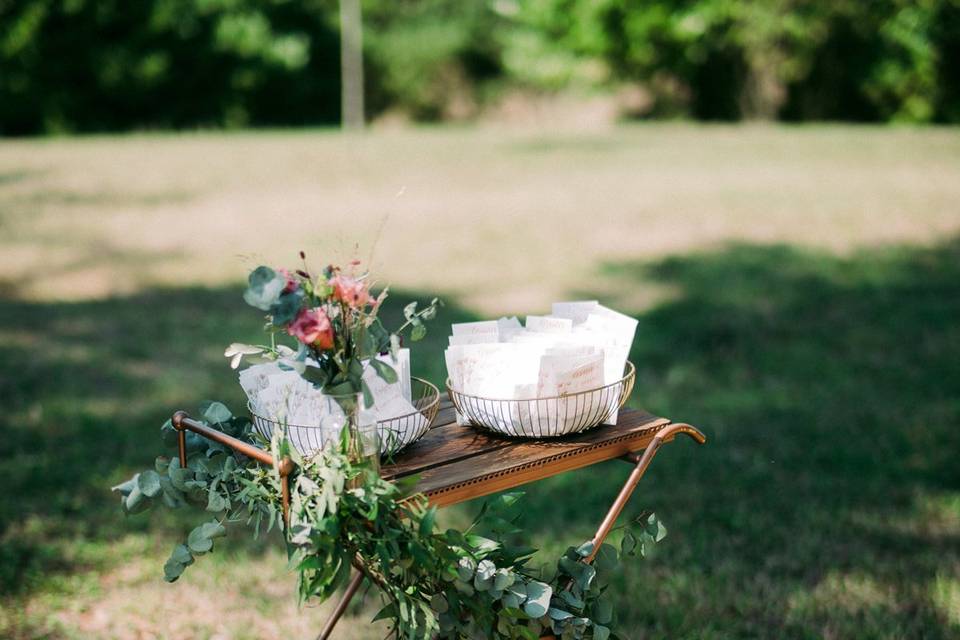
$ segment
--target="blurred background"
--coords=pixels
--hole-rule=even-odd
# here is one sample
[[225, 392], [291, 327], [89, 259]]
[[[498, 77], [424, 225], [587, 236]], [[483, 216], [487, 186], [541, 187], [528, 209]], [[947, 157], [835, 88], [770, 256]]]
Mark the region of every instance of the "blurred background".
[[[301, 248], [315, 264], [363, 258], [395, 292], [385, 314], [397, 321], [404, 302], [440, 295], [447, 305], [413, 356], [415, 373], [443, 381], [442, 353], [450, 322], [547, 311], [553, 299], [596, 298], [641, 320], [632, 354], [639, 376], [630, 404], [702, 427], [709, 445], [673, 444], [658, 456], [629, 508], [654, 508], [671, 531], [654, 556], [629, 567], [612, 583], [626, 638], [960, 638], [960, 129], [960, 4], [955, 0], [900, 1], [570, 0], [490, 1], [0, 0], [0, 584], [0, 638], [298, 638], [315, 636], [329, 606], [298, 608], [279, 537], [255, 541], [241, 528], [173, 586], [162, 582], [162, 562], [198, 514], [155, 514], [125, 519], [109, 487], [149, 464], [161, 449], [159, 426], [169, 415], [213, 397], [240, 411], [243, 395], [221, 352], [230, 341], [255, 342], [262, 318], [240, 298], [247, 271], [260, 263], [289, 265]], [[615, 463], [529, 485], [523, 519], [545, 561], [589, 536], [623, 479], [623, 465]], [[337, 639], [380, 639], [372, 593], [338, 630]], [[444, 525], [464, 525], [478, 504], [443, 511]]]

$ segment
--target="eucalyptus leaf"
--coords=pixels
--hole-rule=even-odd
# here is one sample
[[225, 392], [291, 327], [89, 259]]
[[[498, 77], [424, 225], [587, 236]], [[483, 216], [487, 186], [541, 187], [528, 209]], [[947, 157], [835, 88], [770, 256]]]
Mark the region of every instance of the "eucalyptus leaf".
[[160, 475], [155, 470], [147, 470], [139, 474], [137, 484], [139, 490], [146, 496], [150, 498], [156, 497], [161, 491]]
[[665, 525], [659, 520], [657, 520], [657, 526], [656, 531], [653, 537], [655, 542], [659, 542], [663, 540], [667, 535], [667, 529]]
[[527, 586], [527, 599], [522, 608], [526, 614], [534, 618], [539, 618], [544, 616], [548, 612], [553, 591], [551, 587], [544, 583], [536, 581], [531, 581]]
[[195, 554], [202, 554], [211, 551], [213, 546], [213, 540], [210, 538], [204, 535], [202, 525], [193, 529], [188, 536], [187, 544], [191, 552]]
[[176, 581], [182, 574], [186, 565], [175, 561], [172, 559], [168, 559], [164, 565], [164, 580], [171, 583]]
[[233, 416], [232, 412], [222, 403], [213, 401], [210, 401], [200, 404], [201, 412], [201, 416], [211, 425], [228, 422]]
[[528, 584], [521, 581], [516, 581], [506, 589], [506, 593], [504, 597], [508, 595], [515, 596], [521, 602], [526, 600], [528, 593]]
[[457, 572], [459, 579], [464, 582], [471, 580], [475, 574], [476, 568], [475, 562], [469, 557], [463, 557], [459, 560]]
[[514, 593], [509, 592], [505, 592], [501, 597], [501, 601], [504, 607], [510, 609], [514, 609], [520, 607], [524, 599], [520, 597]]
[[498, 591], [502, 591], [513, 584], [516, 578], [508, 569], [498, 569], [494, 578], [494, 589]]
[[183, 544], [178, 544], [171, 553], [170, 559], [186, 566], [194, 563], [194, 559], [187, 546]]
[[484, 580], [492, 580], [497, 569], [495, 564], [488, 560], [483, 560], [477, 565], [476, 575]]
[[594, 558], [594, 565], [598, 572], [605, 573], [612, 571], [619, 565], [619, 557], [617, 551], [612, 545], [603, 543]]
[[585, 605], [584, 600], [573, 593], [573, 591], [565, 590], [561, 592], [560, 597], [566, 604], [575, 609], [582, 609]]
[[259, 266], [248, 276], [248, 287], [243, 296], [245, 301], [250, 305], [263, 311], [268, 311], [276, 303], [286, 285], [286, 279], [267, 266]]
[[168, 471], [168, 475], [174, 487], [181, 491], [186, 491], [190, 488], [185, 484], [194, 478], [194, 472], [190, 468], [185, 469], [171, 463], [171, 467]]
[[170, 508], [177, 508], [185, 505], [185, 497], [182, 491], [176, 488], [168, 475], [163, 475], [159, 477], [162, 490], [162, 500], [165, 505]]
[[304, 294], [299, 290], [282, 293], [274, 304], [271, 305], [268, 310], [272, 318], [272, 323], [277, 326], [284, 326], [290, 324], [297, 316], [303, 304]]
[[188, 536], [187, 545], [190, 551], [195, 554], [208, 552], [212, 550], [214, 538], [221, 537], [226, 534], [226, 528], [216, 520], [204, 523], [194, 528]]
[[564, 557], [559, 560], [558, 564], [562, 571], [574, 579], [578, 587], [583, 591], [587, 590], [596, 574], [596, 570], [594, 566], [586, 564]]
[[427, 335], [427, 331], [426, 326], [422, 324], [423, 323], [418, 321], [413, 323], [410, 336], [412, 341], [416, 342], [421, 340]]
[[131, 514], [139, 513], [149, 506], [149, 501], [139, 488], [139, 486], [134, 486], [124, 500], [124, 506], [127, 512]]
[[124, 498], [131, 492], [133, 488], [137, 487], [139, 474], [136, 474], [135, 476], [127, 480], [122, 483], [112, 487], [111, 491], [119, 492]]
[[212, 512], [220, 512], [229, 508], [229, 501], [218, 492], [211, 488], [208, 494], [208, 501], [206, 510]]
[[552, 620], [561, 621], [570, 619], [574, 617], [571, 613], [554, 607], [550, 607], [547, 612], [547, 614]]
[[479, 573], [474, 576], [473, 586], [477, 591], [481, 592], [492, 591], [493, 581], [491, 577], [483, 578]]

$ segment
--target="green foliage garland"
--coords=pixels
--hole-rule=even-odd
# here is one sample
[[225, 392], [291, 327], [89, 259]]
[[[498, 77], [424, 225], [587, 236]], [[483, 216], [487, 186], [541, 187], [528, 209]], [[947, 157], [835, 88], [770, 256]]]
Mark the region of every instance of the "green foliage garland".
[[[290, 527], [283, 522], [279, 473], [231, 450], [188, 432], [186, 468], [180, 466], [178, 458], [158, 457], [154, 467], [113, 488], [120, 493], [122, 510], [128, 514], [142, 513], [158, 503], [174, 509], [188, 505], [203, 508], [212, 515], [190, 532], [185, 541], [175, 546], [163, 569], [166, 581], [175, 582], [198, 557], [213, 551], [215, 540], [226, 535], [228, 525], [242, 523], [253, 527], [255, 536], [276, 526], [283, 531], [291, 566], [297, 569], [299, 600], [328, 599], [347, 579], [353, 566], [359, 566], [378, 587], [385, 603], [375, 619], [388, 619], [397, 637], [409, 640], [434, 638], [461, 639], [533, 640], [548, 632], [565, 639], [616, 639], [614, 608], [604, 594], [603, 577], [610, 574], [623, 555], [644, 555], [646, 548], [666, 536], [666, 529], [653, 514], [644, 514], [626, 527], [620, 550], [604, 543], [591, 566], [580, 561], [592, 552], [592, 543], [569, 548], [559, 560], [555, 574], [547, 577], [527, 566], [536, 550], [503, 543], [519, 532], [508, 510], [522, 494], [504, 494], [486, 503], [468, 531], [436, 528], [436, 507], [429, 507], [422, 495], [408, 495], [413, 481], [387, 482], [362, 463], [352, 463], [344, 453], [327, 450], [303, 460], [278, 429], [271, 443], [259, 441], [247, 418], [235, 416], [222, 404], [214, 402], [201, 406], [201, 421], [245, 441], [269, 448], [276, 460], [288, 455], [298, 466], [291, 478]], [[177, 434], [168, 420], [161, 430], [165, 441], [173, 445]]]

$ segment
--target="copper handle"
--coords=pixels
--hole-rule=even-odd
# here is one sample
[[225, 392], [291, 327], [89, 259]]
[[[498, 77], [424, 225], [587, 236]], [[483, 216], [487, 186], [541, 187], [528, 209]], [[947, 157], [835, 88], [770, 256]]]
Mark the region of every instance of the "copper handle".
[[276, 467], [280, 475], [281, 481], [283, 516], [285, 525], [289, 525], [289, 506], [290, 500], [289, 477], [295, 466], [291, 459], [285, 456], [278, 465], [269, 453], [252, 445], [203, 424], [193, 419], [184, 411], [177, 411], [173, 416], [171, 421], [178, 434], [179, 456], [181, 467], [187, 467], [185, 437], [187, 429], [203, 437], [229, 447], [234, 450], [263, 464]]

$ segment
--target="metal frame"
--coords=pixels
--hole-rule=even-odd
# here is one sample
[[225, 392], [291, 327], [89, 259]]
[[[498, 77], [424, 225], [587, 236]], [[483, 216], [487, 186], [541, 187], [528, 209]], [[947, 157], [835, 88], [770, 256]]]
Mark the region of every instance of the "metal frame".
[[469, 421], [471, 425], [500, 436], [544, 439], [561, 437], [586, 431], [606, 421], [624, 406], [632, 391], [636, 376], [636, 369], [632, 362], [626, 361], [623, 377], [615, 382], [595, 388], [567, 394], [529, 399], [496, 399], [465, 394], [453, 388], [449, 377], [446, 382], [447, 393], [458, 413]]
[[[665, 443], [673, 440], [676, 435], [683, 434], [688, 436], [699, 444], [703, 444], [707, 441], [703, 433], [693, 426], [683, 423], [673, 423], [662, 427], [642, 452], [636, 452], [625, 455], [620, 459], [635, 466], [605, 515], [592, 539], [593, 548], [590, 554], [581, 561], [587, 564], [592, 563], [601, 546], [612, 530], [617, 520], [659, 449]], [[231, 448], [263, 464], [277, 467], [281, 480], [284, 523], [289, 523], [289, 476], [294, 469], [294, 463], [286, 456], [278, 462], [265, 451], [194, 420], [184, 410], [173, 414], [172, 423], [177, 432], [180, 462], [186, 468], [186, 431], [190, 431]], [[355, 571], [344, 592], [316, 640], [328, 640], [366, 576], [360, 562], [354, 562]], [[543, 636], [543, 640], [555, 640], [554, 636]]]

